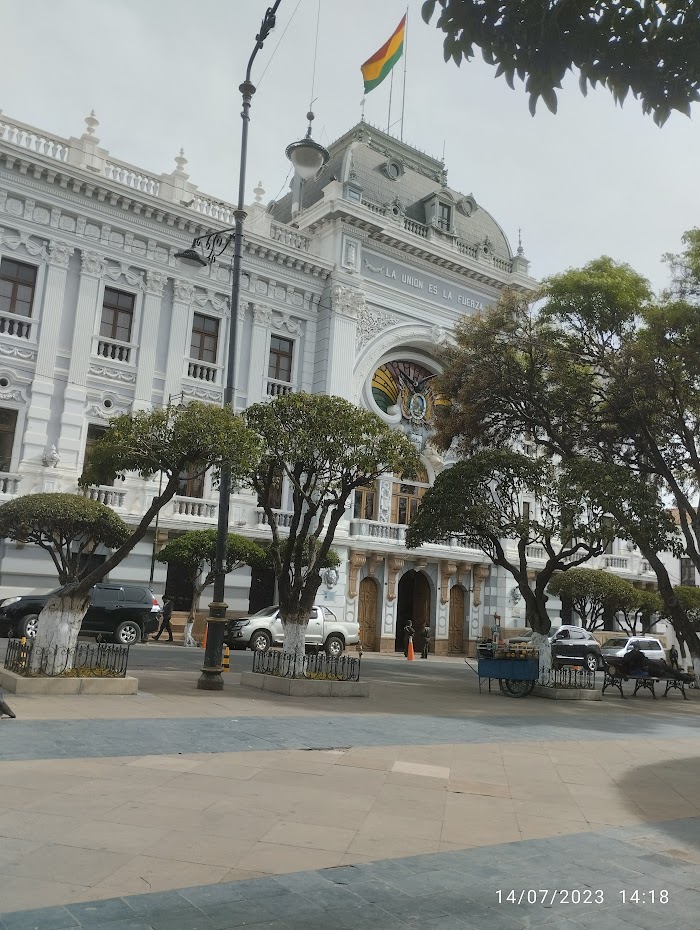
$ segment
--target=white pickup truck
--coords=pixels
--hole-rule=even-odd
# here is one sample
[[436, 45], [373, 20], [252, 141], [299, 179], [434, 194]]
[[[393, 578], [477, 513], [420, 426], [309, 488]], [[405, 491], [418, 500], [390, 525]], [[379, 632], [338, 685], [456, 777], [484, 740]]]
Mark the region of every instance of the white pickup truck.
[[[224, 641], [230, 648], [241, 649], [249, 648], [255, 651], [265, 651], [273, 645], [283, 645], [284, 634], [278, 606], [271, 606], [263, 609], [252, 615], [228, 621], [225, 628]], [[314, 606], [310, 612], [306, 635], [306, 646], [318, 649], [323, 648], [328, 655], [335, 657], [341, 655], [347, 645], [357, 644], [359, 640], [359, 624], [355, 622], [344, 622], [339, 620], [333, 612], [324, 606]]]

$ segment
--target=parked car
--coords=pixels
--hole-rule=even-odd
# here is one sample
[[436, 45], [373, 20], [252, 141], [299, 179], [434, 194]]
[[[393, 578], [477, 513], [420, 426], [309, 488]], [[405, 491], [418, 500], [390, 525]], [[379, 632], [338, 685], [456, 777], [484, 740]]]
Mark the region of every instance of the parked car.
[[602, 653], [603, 657], [607, 662], [614, 658], [618, 658], [632, 651], [635, 644], [638, 644], [640, 649], [647, 658], [666, 661], [666, 653], [660, 641], [656, 638], [644, 637], [616, 637], [605, 641], [602, 647]]
[[[548, 638], [551, 646], [554, 666], [571, 665], [583, 665], [590, 671], [595, 671], [603, 666], [602, 652], [599, 644], [593, 635], [581, 627], [568, 625], [564, 625], [551, 630]], [[526, 643], [530, 641], [532, 632], [507, 639], [509, 643]]]
[[[284, 634], [278, 606], [269, 606], [252, 615], [228, 621], [225, 629], [224, 640], [229, 647], [239, 649], [250, 648], [254, 651], [265, 651], [273, 645], [283, 645]], [[340, 621], [333, 612], [324, 606], [314, 606], [310, 612], [306, 635], [307, 648], [324, 649], [327, 654], [335, 657], [341, 655], [347, 645], [357, 644], [359, 640], [359, 623]]]
[[[109, 638], [115, 643], [130, 645], [141, 641], [144, 636], [157, 630], [162, 616], [160, 601], [147, 586], [99, 583], [92, 588], [90, 598], [91, 602], [81, 626], [81, 635], [95, 636], [98, 641]], [[36, 635], [39, 615], [53, 592], [43, 595], [27, 595], [0, 599], [0, 635], [32, 638]]]

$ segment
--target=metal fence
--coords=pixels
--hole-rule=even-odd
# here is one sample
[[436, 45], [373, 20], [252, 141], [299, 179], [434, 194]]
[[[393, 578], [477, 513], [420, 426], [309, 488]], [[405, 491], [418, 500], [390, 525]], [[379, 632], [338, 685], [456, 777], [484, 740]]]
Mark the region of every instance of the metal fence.
[[331, 657], [322, 652], [315, 655], [296, 656], [279, 650], [268, 650], [263, 652], [255, 652], [253, 659], [253, 672], [288, 678], [303, 678], [339, 681], [359, 681], [361, 658], [347, 656]]
[[595, 673], [586, 669], [569, 666], [564, 666], [559, 668], [552, 668], [547, 671], [542, 670], [539, 683], [545, 686], [560, 689], [596, 689], [596, 680]]
[[130, 646], [114, 644], [95, 644], [80, 642], [72, 649], [65, 649], [58, 647], [41, 648], [37, 653], [35, 639], [26, 640], [14, 639], [9, 641], [4, 664], [5, 669], [27, 677], [32, 676], [63, 677], [126, 677]]

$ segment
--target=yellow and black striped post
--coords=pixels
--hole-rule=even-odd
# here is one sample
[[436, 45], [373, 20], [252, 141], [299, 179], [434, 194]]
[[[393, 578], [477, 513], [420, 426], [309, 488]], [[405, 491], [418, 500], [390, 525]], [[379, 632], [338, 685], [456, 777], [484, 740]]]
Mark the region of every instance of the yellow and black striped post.
[[225, 644], [224, 651], [222, 661], [222, 672], [230, 671], [230, 652], [229, 647]]

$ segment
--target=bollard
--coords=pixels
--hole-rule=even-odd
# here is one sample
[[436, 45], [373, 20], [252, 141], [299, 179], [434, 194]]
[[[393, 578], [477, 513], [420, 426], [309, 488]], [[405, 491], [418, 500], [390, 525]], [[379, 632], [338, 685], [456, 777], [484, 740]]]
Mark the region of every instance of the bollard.
[[225, 644], [224, 651], [222, 661], [222, 671], [226, 672], [230, 670], [230, 653], [229, 646]]
[[407, 658], [410, 662], [415, 659], [415, 656], [413, 642], [413, 638], [412, 635], [409, 639], [407, 653]]

